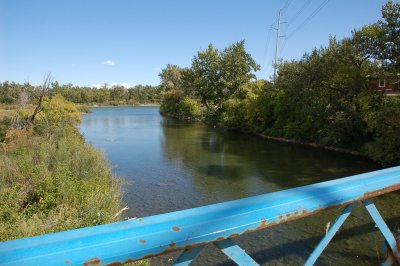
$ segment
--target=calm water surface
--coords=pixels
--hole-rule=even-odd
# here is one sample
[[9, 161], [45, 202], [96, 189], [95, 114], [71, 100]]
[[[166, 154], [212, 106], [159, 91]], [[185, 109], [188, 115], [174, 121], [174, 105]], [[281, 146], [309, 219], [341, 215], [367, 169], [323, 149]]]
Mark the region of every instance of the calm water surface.
[[[323, 181], [378, 169], [378, 166], [360, 157], [263, 139], [255, 136], [215, 128], [198, 123], [180, 121], [160, 116], [158, 107], [115, 107], [111, 108], [93, 108], [92, 113], [85, 116], [79, 128], [86, 140], [96, 147], [103, 151], [114, 167], [115, 173], [126, 180], [124, 199], [130, 210], [129, 217], [147, 216], [266, 193]], [[262, 265], [301, 265], [325, 232], [326, 223], [335, 219], [340, 210], [333, 210], [234, 239]], [[338, 234], [319, 260], [319, 265], [376, 265], [382, 260], [382, 239], [360, 206], [345, 224], [343, 230]], [[399, 194], [393, 193], [379, 199], [376, 203], [392, 229], [396, 230], [400, 225], [399, 214], [395, 207], [400, 203]], [[197, 259], [195, 265], [234, 265], [210, 244]], [[173, 254], [151, 261], [155, 265], [165, 265], [168, 260], [177, 255]]]

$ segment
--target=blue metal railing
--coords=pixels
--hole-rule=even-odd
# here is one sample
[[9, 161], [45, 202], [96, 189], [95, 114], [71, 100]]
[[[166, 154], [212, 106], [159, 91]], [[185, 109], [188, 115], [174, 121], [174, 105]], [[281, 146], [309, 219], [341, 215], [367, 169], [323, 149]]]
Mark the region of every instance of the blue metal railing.
[[400, 255], [395, 238], [386, 225], [370, 198], [400, 189], [400, 166], [387, 169], [271, 193], [212, 205], [114, 223], [4, 242], [0, 243], [0, 265], [113, 265], [155, 256], [179, 250], [184, 250], [173, 265], [188, 265], [202, 249], [205, 244], [212, 242], [239, 265], [259, 265], [231, 239], [236, 236], [307, 216], [326, 209], [338, 206], [346, 206], [343, 211], [305, 263], [307, 265], [313, 264], [351, 212], [355, 203], [362, 202], [384, 237], [391, 257], [399, 262]]

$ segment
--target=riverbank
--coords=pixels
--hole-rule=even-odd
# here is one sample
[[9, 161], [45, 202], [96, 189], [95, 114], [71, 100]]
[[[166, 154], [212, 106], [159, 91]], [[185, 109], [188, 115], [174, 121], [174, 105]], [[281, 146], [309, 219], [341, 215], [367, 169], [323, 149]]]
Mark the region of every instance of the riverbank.
[[113, 175], [111, 166], [102, 153], [86, 143], [75, 126], [80, 120], [79, 110], [71, 103], [64, 101], [60, 96], [54, 96], [51, 100], [46, 98], [41, 116], [29, 123], [22, 122], [28, 118], [29, 110], [21, 107], [17, 109], [11, 107], [0, 111], [4, 116], [0, 121], [2, 125], [7, 121], [4, 140], [0, 144], [0, 203], [0, 241], [4, 241], [19, 238], [112, 222], [121, 219], [118, 213], [122, 206], [121, 181]]
[[325, 146], [317, 143], [305, 142], [298, 141], [293, 139], [289, 139], [264, 135], [265, 134], [253, 133], [256, 135], [260, 137], [277, 141], [302, 145], [303, 145], [315, 148], [323, 149], [327, 150], [332, 151], [349, 154], [357, 156], [361, 156], [367, 158], [369, 158], [368, 157], [360, 152], [355, 151], [353, 150], [330, 146]]
[[295, 144], [297, 145], [301, 145], [325, 150], [348, 154], [356, 156], [359, 156], [370, 159], [364, 154], [358, 151], [331, 146], [327, 146], [316, 143], [311, 142], [307, 142], [291, 139], [280, 137], [269, 136], [261, 133], [250, 132], [239, 128], [231, 128], [226, 126], [222, 124], [215, 124], [208, 122], [203, 119], [188, 116], [168, 115], [169, 114], [160, 113], [161, 115], [172, 118], [184, 121], [191, 122], [199, 122], [213, 127], [217, 127], [225, 129], [253, 135], [259, 137], [276, 141]]
[[201, 121], [208, 124], [263, 136], [272, 139], [326, 149], [366, 157], [386, 167], [400, 164], [400, 137], [400, 97], [384, 97], [381, 93], [370, 90], [363, 90], [351, 100], [351, 106], [342, 111], [340, 105], [338, 110], [328, 103], [320, 104], [298, 102], [291, 92], [271, 88], [269, 83], [261, 82], [255, 82], [244, 85], [237, 97], [225, 101], [219, 108], [202, 106], [199, 100], [193, 99], [188, 100], [186, 96], [182, 96], [178, 93], [165, 99], [160, 108], [163, 114], [167, 114], [180, 119]]

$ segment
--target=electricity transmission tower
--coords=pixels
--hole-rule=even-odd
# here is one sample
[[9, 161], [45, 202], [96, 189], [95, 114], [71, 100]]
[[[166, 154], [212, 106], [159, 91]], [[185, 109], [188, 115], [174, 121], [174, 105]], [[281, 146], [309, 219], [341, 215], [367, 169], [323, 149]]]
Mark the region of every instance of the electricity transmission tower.
[[281, 37], [285, 37], [280, 35], [281, 24], [288, 23], [286, 22], [281, 22], [281, 14], [282, 10], [279, 10], [277, 25], [277, 28], [272, 27], [272, 29], [276, 30], [276, 40], [275, 51], [274, 68], [274, 83], [275, 85], [276, 78], [277, 62], [278, 58], [279, 40]]

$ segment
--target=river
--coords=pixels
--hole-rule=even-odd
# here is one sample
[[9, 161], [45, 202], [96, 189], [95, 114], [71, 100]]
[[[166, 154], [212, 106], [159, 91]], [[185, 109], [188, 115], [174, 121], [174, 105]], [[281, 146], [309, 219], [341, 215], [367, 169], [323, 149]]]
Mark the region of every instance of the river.
[[[92, 113], [85, 115], [80, 126], [80, 131], [88, 142], [102, 151], [113, 166], [116, 175], [124, 178], [124, 201], [129, 207], [129, 217], [141, 217], [251, 196], [324, 181], [379, 169], [379, 166], [364, 158], [341, 153], [264, 139], [259, 137], [209, 126], [199, 123], [181, 121], [160, 116], [158, 107], [106, 107], [92, 109]], [[302, 265], [309, 254], [325, 232], [326, 224], [334, 219], [341, 210], [335, 209], [234, 239], [258, 262], [263, 265]], [[333, 241], [324, 252], [317, 264], [322, 265], [375, 265], [382, 261], [382, 238], [363, 208], [358, 206]], [[400, 225], [399, 213], [397, 206], [400, 201], [400, 193], [392, 193], [377, 199], [377, 206], [391, 228], [396, 230]], [[208, 245], [193, 265], [235, 265], [212, 245]], [[152, 260], [153, 265], [165, 265], [175, 254]]]

